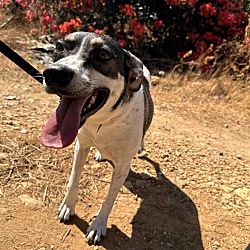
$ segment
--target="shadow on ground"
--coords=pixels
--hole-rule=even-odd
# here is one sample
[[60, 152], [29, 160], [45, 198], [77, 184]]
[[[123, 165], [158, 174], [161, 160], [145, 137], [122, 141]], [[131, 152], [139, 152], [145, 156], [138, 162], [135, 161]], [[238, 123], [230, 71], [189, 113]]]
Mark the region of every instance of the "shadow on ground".
[[[131, 223], [133, 229], [131, 238], [128, 237], [114, 225], [107, 231], [107, 237], [99, 244], [108, 250], [158, 250], [162, 249], [189, 250], [203, 250], [198, 214], [196, 207], [192, 200], [175, 185], [164, 176], [160, 169], [160, 165], [146, 156], [142, 156], [141, 159], [150, 163], [154, 167], [157, 174], [157, 179], [144, 173], [136, 173], [131, 170], [125, 184], [130, 191], [142, 199], [141, 205]], [[81, 231], [85, 233], [88, 225], [84, 220], [76, 216], [69, 224], [75, 224]]]

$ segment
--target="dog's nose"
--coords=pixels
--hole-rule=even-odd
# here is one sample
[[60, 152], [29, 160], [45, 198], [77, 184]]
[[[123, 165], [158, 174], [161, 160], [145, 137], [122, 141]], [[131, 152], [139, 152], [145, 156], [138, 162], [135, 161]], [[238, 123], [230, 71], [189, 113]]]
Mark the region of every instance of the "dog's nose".
[[74, 74], [73, 70], [72, 70], [67, 67], [63, 65], [52, 65], [48, 67], [47, 68], [43, 73], [43, 75], [45, 79], [46, 84], [49, 86], [56, 86], [61, 87], [65, 86], [70, 83], [74, 75]]

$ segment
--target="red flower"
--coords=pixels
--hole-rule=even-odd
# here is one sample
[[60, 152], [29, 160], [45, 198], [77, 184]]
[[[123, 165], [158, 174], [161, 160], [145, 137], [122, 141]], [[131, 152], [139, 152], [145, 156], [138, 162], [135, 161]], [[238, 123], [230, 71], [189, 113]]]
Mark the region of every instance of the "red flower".
[[24, 8], [28, 5], [28, 1], [26, 0], [15, 0], [15, 2], [16, 2]]
[[88, 27], [88, 31], [92, 32], [94, 29], [90, 24]]
[[43, 27], [44, 26], [50, 24], [54, 22], [54, 20], [51, 15], [51, 14], [47, 12], [43, 15], [42, 22]]
[[36, 28], [32, 28], [30, 31], [30, 33], [34, 33], [38, 30]]
[[53, 32], [57, 32], [59, 28], [58, 25], [54, 24], [53, 24], [51, 28], [51, 29]]
[[220, 5], [226, 6], [230, 5], [230, 0], [217, 0], [217, 3], [222, 4]]
[[188, 4], [192, 7], [194, 7], [196, 3], [198, 0], [187, 0]]
[[0, 6], [3, 7], [7, 6], [13, 1], [11, 0], [2, 0], [0, 4], [2, 4]]
[[233, 24], [233, 22], [234, 24], [236, 20], [236, 16], [232, 13], [225, 11], [220, 11], [218, 17], [218, 25], [223, 26], [229, 25], [227, 26], [229, 26]]
[[175, 6], [179, 5], [179, 0], [168, 0], [165, 2], [169, 5], [171, 5]]
[[42, 29], [42, 34], [45, 34], [47, 30], [46, 26], [43, 26]]
[[125, 14], [127, 16], [136, 16], [136, 13], [133, 6], [128, 4], [123, 5], [125, 6], [119, 6], [120, 8], [120, 13]]
[[73, 31], [78, 30], [80, 28], [81, 28], [82, 23], [80, 18], [77, 17], [76, 19], [70, 19], [70, 22], [65, 22], [61, 25], [59, 25], [59, 33], [63, 35], [68, 34]]
[[217, 11], [216, 13], [216, 8], [214, 6], [213, 7], [211, 3], [207, 3], [209, 4], [202, 4], [200, 7], [201, 15], [206, 16], [204, 17], [208, 17], [211, 16], [216, 15]]
[[78, 24], [82, 24], [82, 22], [80, 18], [79, 17], [75, 17], [77, 18], [75, 19]]
[[97, 29], [96, 28], [95, 33], [100, 34], [104, 34], [104, 31], [102, 30]]
[[69, 22], [65, 22], [61, 25], [59, 25], [59, 30], [60, 34], [65, 35], [70, 33], [70, 29]]
[[198, 34], [196, 34], [192, 32], [193, 33], [189, 33], [188, 35], [188, 39], [189, 39], [194, 43], [197, 39], [198, 38], [201, 36]]
[[158, 28], [162, 26], [163, 25], [163, 21], [161, 20], [156, 20], [154, 23], [156, 28]]
[[29, 9], [26, 13], [26, 20], [30, 22], [32, 21], [35, 14], [35, 12], [33, 12], [30, 10]]
[[125, 39], [118, 39], [118, 42], [123, 48], [126, 47], [126, 43]]
[[206, 32], [203, 36], [205, 40], [210, 41], [212, 41], [214, 37], [213, 33], [211, 32]]

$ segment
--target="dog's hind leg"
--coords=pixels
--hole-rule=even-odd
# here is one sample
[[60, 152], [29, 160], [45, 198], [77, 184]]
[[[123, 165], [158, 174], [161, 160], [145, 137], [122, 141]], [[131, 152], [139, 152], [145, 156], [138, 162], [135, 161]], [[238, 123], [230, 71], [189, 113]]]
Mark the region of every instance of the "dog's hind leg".
[[85, 148], [81, 147], [79, 142], [77, 138], [75, 149], [73, 168], [72, 169], [68, 185], [66, 194], [59, 208], [59, 218], [62, 222], [63, 221], [69, 220], [70, 216], [74, 215], [75, 213], [75, 206], [77, 201], [79, 185], [80, 178], [82, 169], [87, 157], [89, 152], [89, 148]]
[[87, 230], [87, 239], [89, 243], [95, 242], [93, 243], [95, 244], [101, 240], [101, 236], [105, 236], [106, 234], [107, 220], [120, 189], [124, 183], [130, 169], [130, 163], [128, 163], [124, 165], [116, 165], [114, 169], [110, 186], [107, 196], [102, 205], [100, 209], [96, 215], [92, 223]]

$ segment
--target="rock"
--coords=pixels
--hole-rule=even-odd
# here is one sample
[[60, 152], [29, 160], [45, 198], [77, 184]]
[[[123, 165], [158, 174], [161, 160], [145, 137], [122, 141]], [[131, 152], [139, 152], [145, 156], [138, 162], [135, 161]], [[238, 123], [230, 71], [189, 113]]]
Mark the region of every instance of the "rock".
[[10, 96], [5, 96], [4, 99], [9, 100], [18, 100], [19, 98], [18, 97], [13, 95], [8, 95]]
[[245, 187], [241, 188], [239, 188], [235, 190], [234, 189], [234, 193], [240, 197], [241, 199], [245, 201], [245, 203], [249, 204], [250, 206], [250, 189]]
[[233, 191], [235, 189], [232, 187], [224, 185], [220, 185], [221, 189], [227, 193], [229, 193]]
[[236, 157], [240, 160], [242, 160], [242, 156], [239, 154], [238, 153]]
[[44, 206], [43, 202], [35, 199], [31, 197], [27, 194], [22, 194], [24, 195], [20, 195], [18, 198], [26, 205], [34, 209], [38, 209]]
[[181, 152], [177, 151], [175, 153], [177, 157], [180, 157], [181, 156]]
[[220, 247], [220, 243], [216, 241], [215, 240], [214, 245], [216, 248]]
[[21, 134], [25, 134], [29, 133], [29, 131], [25, 129], [23, 129], [19, 131]]

